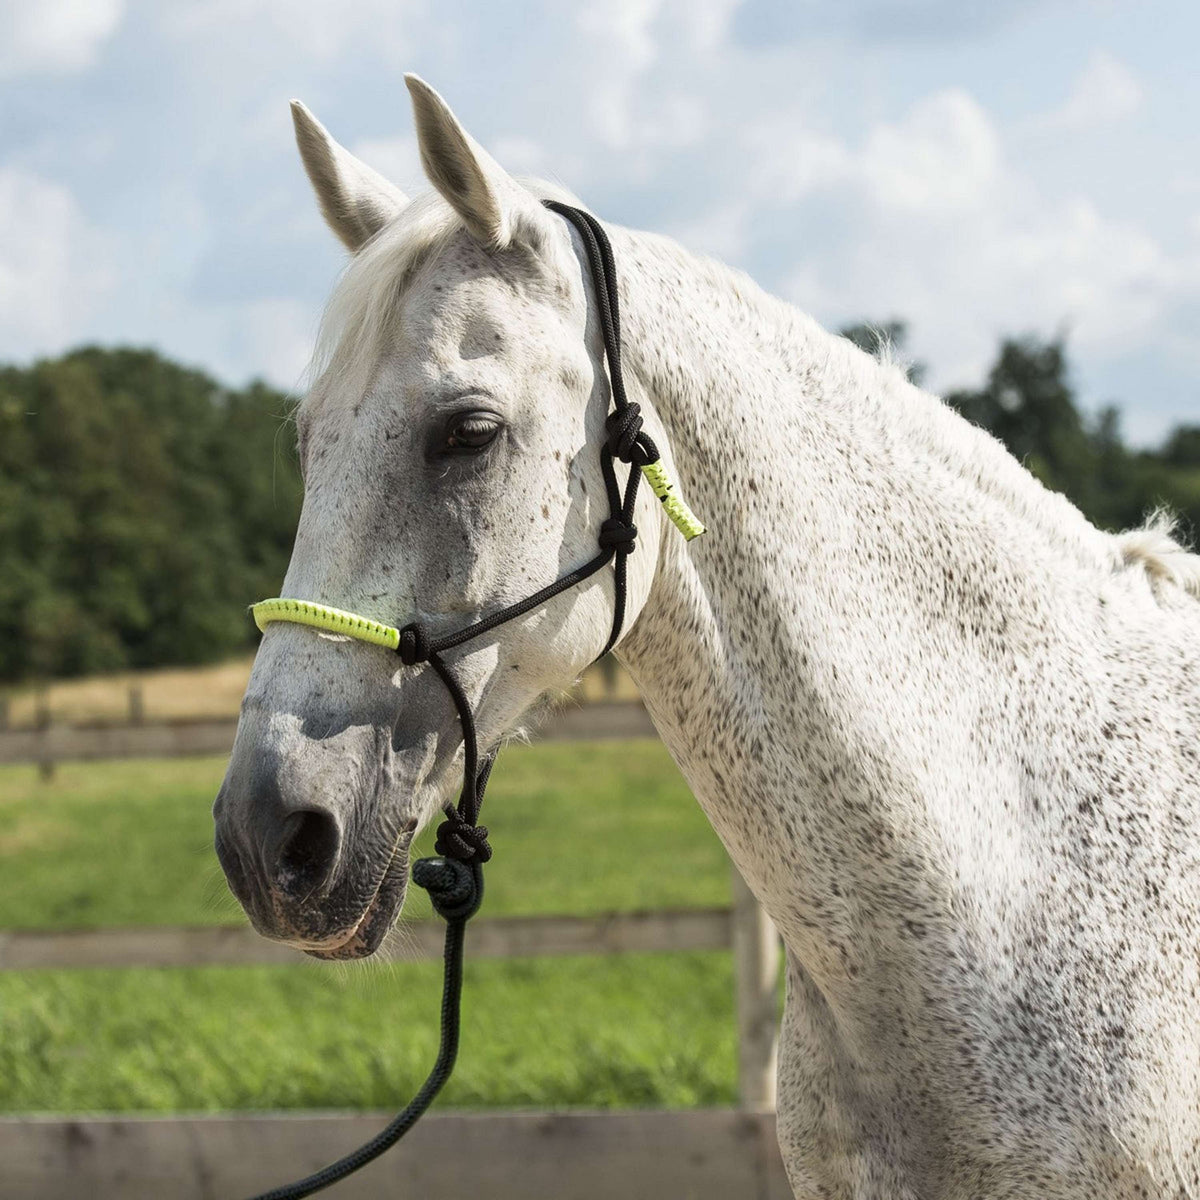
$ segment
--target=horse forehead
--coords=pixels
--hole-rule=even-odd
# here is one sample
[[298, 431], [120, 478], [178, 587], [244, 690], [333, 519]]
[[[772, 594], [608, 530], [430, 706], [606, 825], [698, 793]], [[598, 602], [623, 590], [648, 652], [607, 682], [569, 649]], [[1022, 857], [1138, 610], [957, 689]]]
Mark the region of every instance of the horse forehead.
[[556, 316], [554, 308], [529, 282], [516, 275], [492, 271], [452, 272], [431, 275], [406, 291], [399, 308], [399, 320], [409, 352], [419, 357], [456, 361], [520, 351], [531, 332], [551, 326]]

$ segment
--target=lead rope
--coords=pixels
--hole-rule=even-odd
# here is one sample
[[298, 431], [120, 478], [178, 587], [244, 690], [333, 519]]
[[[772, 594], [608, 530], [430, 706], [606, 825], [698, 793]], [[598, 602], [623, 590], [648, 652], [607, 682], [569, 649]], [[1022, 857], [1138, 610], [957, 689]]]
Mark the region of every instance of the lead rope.
[[[526, 613], [585, 580], [614, 560], [614, 617], [609, 637], [598, 658], [613, 648], [623, 627], [626, 603], [626, 563], [638, 536], [633, 520], [641, 468], [658, 461], [658, 450], [643, 429], [639, 406], [627, 400], [620, 363], [619, 306], [615, 264], [609, 240], [599, 221], [588, 212], [548, 199], [541, 203], [570, 222], [582, 238], [593, 282], [614, 408], [605, 421], [606, 440], [600, 457], [609, 506], [609, 517], [602, 522], [598, 538], [600, 551], [594, 558], [528, 597], [454, 633], [433, 640], [417, 622], [402, 627], [396, 651], [405, 667], [428, 663], [442, 680], [456, 709], [463, 735], [464, 759], [463, 785], [457, 806], [447, 804], [434, 847], [438, 856], [415, 861], [412, 879], [428, 891], [435, 911], [446, 921], [440, 1042], [436, 1062], [413, 1100], [385, 1129], [353, 1152], [300, 1181], [259, 1194], [253, 1200], [297, 1200], [333, 1185], [375, 1159], [399, 1140], [425, 1112], [451, 1075], [458, 1052], [465, 926], [483, 902], [483, 865], [492, 857], [487, 828], [477, 823], [495, 751], [480, 764], [474, 716], [462, 687], [441, 655]], [[622, 493], [614, 465], [618, 459], [632, 467]]]

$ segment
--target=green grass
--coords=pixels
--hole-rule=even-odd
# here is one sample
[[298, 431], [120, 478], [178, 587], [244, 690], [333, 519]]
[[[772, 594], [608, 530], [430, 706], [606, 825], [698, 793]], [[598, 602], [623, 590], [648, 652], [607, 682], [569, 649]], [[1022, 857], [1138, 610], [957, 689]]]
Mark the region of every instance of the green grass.
[[[485, 814], [496, 856], [488, 871], [487, 915], [624, 911], [646, 908], [719, 905], [728, 902], [728, 869], [723, 851], [661, 743], [642, 739], [630, 742], [560, 743], [511, 748], [502, 756], [489, 791]], [[0, 767], [0, 928], [83, 928], [109, 925], [220, 924], [243, 919], [226, 888], [212, 850], [210, 808], [224, 769], [222, 759], [134, 761], [63, 766], [49, 784], [38, 779], [35, 767]], [[424, 916], [423, 895], [413, 895], [408, 912]]]
[[[436, 962], [334, 966], [0, 972], [0, 1112], [165, 1111], [290, 1107], [392, 1107], [407, 1100], [435, 1058], [440, 967]], [[726, 953], [637, 955], [598, 958], [470, 962], [469, 941], [463, 1054], [443, 1102], [456, 1106], [686, 1106], [730, 1103], [734, 1097], [735, 1047], [730, 956]], [[0, 768], [0, 929], [216, 923], [241, 920], [214, 862], [209, 811], [224, 765], [216, 759], [66, 765], [49, 784], [25, 768]], [[660, 744], [637, 741], [514, 747], [504, 754], [489, 792], [486, 816], [495, 849], [484, 915], [588, 912], [728, 903], [728, 866], [722, 849]], [[419, 888], [407, 912], [424, 915]]]
[[[435, 1059], [440, 965], [421, 963], [361, 970], [284, 967], [11, 973], [0, 975], [0, 1111], [199, 1111], [288, 1107], [399, 1107], [414, 1092]], [[593, 1107], [700, 1106], [733, 1102], [736, 1057], [730, 955], [718, 952], [468, 963], [464, 997], [464, 1033], [459, 1065], [440, 1103], [460, 1107], [581, 1106]]]

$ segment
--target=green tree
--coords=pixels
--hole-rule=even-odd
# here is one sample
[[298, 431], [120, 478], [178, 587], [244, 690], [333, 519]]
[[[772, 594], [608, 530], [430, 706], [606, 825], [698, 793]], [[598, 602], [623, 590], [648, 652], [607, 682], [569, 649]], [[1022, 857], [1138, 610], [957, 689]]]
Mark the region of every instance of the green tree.
[[275, 447], [287, 398], [258, 383], [238, 392], [224, 389], [204, 373], [178, 366], [147, 350], [86, 348], [27, 368], [0, 368], [0, 679], [73, 674], [131, 666], [206, 661], [250, 644], [254, 632], [245, 615], [246, 604], [276, 589], [285, 567], [301, 493], [294, 459]]
[[1070, 377], [1063, 339], [1042, 340], [1033, 336], [1003, 341], [982, 389], [953, 391], [945, 399], [967, 418], [992, 433], [1046, 485], [1067, 495], [1096, 525], [1113, 530], [1137, 526], [1149, 512], [1163, 505], [1180, 516], [1183, 534], [1191, 537], [1200, 526], [1200, 429], [1183, 425], [1172, 433], [1161, 451], [1132, 451], [1123, 442], [1118, 409], [1109, 405], [1090, 421], [1079, 410]]

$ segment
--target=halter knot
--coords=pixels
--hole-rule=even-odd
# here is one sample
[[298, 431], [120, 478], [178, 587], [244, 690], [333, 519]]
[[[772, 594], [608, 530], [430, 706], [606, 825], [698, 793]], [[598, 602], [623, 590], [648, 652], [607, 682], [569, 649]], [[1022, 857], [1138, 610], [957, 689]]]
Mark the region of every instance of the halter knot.
[[397, 648], [397, 652], [403, 664], [407, 666], [413, 666], [428, 660], [430, 650], [427, 636], [423, 628], [418, 623], [412, 623], [402, 628], [399, 632], [399, 640]]
[[632, 522], [628, 523], [621, 518], [608, 517], [601, 524], [598, 536], [599, 545], [604, 549], [613, 548], [618, 555], [628, 555], [634, 550], [638, 529]]
[[468, 864], [473, 862], [486, 863], [492, 856], [492, 850], [488, 841], [488, 830], [486, 826], [469, 824], [452, 806], [445, 809], [447, 819], [438, 826], [435, 844], [436, 854]]
[[609, 414], [605, 422], [607, 448], [614, 457], [627, 464], [641, 466], [653, 460], [648, 454], [647, 446], [652, 445], [641, 431], [643, 423], [639, 404], [631, 402]]

